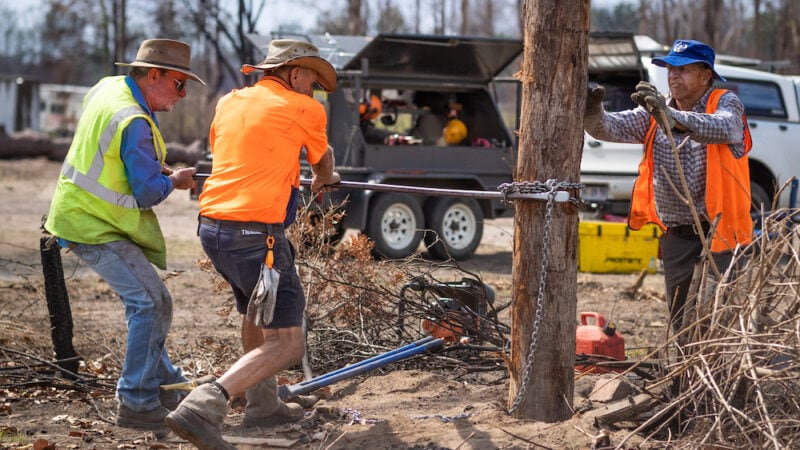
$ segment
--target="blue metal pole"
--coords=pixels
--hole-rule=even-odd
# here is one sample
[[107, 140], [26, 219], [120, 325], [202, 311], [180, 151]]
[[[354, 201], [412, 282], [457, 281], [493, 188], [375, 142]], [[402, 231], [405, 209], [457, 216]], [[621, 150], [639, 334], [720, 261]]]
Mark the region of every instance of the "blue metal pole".
[[[282, 399], [311, 392], [344, 379], [352, 377], [389, 364], [421, 353], [440, 346], [445, 342], [440, 338], [436, 339], [429, 337], [403, 347], [352, 365], [291, 386], [283, 385], [279, 386], [278, 395]], [[418, 345], [421, 341], [422, 345]]]
[[295, 385], [302, 385], [313, 382], [317, 382], [325, 378], [337, 375], [342, 372], [351, 371], [358, 367], [368, 364], [378, 360], [382, 360], [393, 355], [425, 344], [435, 339], [433, 336], [428, 336], [419, 340], [398, 348], [382, 354], [377, 355], [372, 357], [330, 372], [320, 375], [309, 380], [305, 380]]

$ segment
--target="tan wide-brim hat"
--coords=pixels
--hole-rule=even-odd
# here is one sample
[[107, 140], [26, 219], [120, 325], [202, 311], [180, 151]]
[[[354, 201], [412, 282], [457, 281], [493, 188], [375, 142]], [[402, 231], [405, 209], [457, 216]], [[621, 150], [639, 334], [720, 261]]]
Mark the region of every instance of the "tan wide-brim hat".
[[176, 71], [185, 74], [190, 78], [204, 85], [206, 84], [201, 78], [191, 71], [191, 50], [189, 45], [183, 42], [169, 39], [149, 39], [142, 42], [134, 61], [129, 63], [116, 62], [115, 65], [126, 67], [148, 67], [159, 68]]
[[330, 93], [336, 89], [337, 77], [334, 67], [326, 60], [320, 57], [318, 48], [309, 42], [290, 39], [277, 39], [271, 41], [267, 53], [266, 59], [260, 63], [255, 65], [246, 64], [242, 66], [241, 73], [249, 74], [256, 70], [270, 70], [284, 65], [304, 67], [316, 71], [318, 75], [317, 81], [324, 90]]

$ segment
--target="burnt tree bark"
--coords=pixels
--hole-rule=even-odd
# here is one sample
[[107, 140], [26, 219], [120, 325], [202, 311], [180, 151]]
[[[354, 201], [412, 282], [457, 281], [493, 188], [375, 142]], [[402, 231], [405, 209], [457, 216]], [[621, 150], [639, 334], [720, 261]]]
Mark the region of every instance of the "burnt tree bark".
[[[576, 208], [560, 203], [553, 206], [549, 246], [543, 248], [546, 203], [537, 201], [515, 202], [515, 230], [512, 277], [513, 283], [509, 405], [515, 417], [550, 422], [563, 420], [571, 416], [574, 382], [577, 266], [576, 257], [578, 215]], [[523, 10], [525, 23], [523, 60], [520, 75], [522, 86], [519, 157], [515, 177], [515, 181], [544, 181], [551, 179], [573, 183], [579, 183], [583, 136], [583, 113], [587, 86], [588, 44], [590, 0], [526, 0]], [[536, 342], [526, 384], [525, 373], [533, 335], [543, 257], [548, 259], [543, 295], [541, 319], [536, 334]]]
[[58, 366], [66, 370], [62, 374], [67, 378], [74, 378], [78, 371], [79, 365], [78, 355], [73, 346], [73, 322], [67, 289], [65, 284], [59, 246], [56, 242], [49, 243], [50, 236], [41, 236], [40, 241], [40, 248], [44, 279], [44, 284], [50, 322], [51, 337], [53, 344]]

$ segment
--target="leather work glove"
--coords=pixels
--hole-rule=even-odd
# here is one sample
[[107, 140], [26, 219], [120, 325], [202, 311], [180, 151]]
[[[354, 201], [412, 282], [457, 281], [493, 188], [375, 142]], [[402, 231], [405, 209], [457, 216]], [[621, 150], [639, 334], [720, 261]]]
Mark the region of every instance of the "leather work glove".
[[277, 290], [279, 281], [280, 273], [277, 269], [268, 267], [265, 263], [262, 267], [259, 278], [255, 288], [252, 293], [248, 304], [246, 317], [253, 322], [256, 326], [265, 327], [272, 321], [277, 298]]
[[635, 92], [631, 94], [631, 98], [634, 102], [643, 107], [647, 108], [647, 105], [644, 99], [647, 96], [655, 96], [659, 95], [657, 88], [648, 82], [640, 81], [635, 88]]
[[636, 92], [630, 95], [632, 100], [646, 109], [651, 115], [662, 129], [666, 131], [674, 128], [676, 122], [672, 116], [671, 109], [667, 106], [665, 97], [659, 93], [655, 87], [651, 84], [646, 82], [639, 82], [636, 87]]
[[605, 95], [605, 88], [599, 85], [595, 87], [587, 87], [587, 93], [584, 116], [584, 120], [598, 116], [603, 113], [602, 101]]

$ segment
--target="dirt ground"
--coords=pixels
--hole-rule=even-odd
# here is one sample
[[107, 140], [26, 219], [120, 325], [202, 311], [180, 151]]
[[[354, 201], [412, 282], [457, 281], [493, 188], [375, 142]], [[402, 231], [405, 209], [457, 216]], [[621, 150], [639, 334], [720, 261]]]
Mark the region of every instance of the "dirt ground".
[[[47, 373], [53, 356], [39, 251], [40, 219], [47, 210], [61, 164], [43, 159], [0, 160], [0, 210], [3, 220], [0, 231], [0, 448], [193, 448], [172, 434], [158, 441], [150, 434], [113, 426], [115, 370], [120, 366], [124, 351], [125, 327], [121, 305], [110, 289], [72, 255], [62, 253], [74, 324], [74, 344], [83, 361], [80, 371], [100, 378], [87, 389], [63, 379], [54, 381], [36, 373]], [[226, 434], [242, 448], [355, 449], [462, 449], [591, 448], [599, 430], [580, 414], [559, 424], [520, 420], [507, 416], [508, 382], [505, 370], [498, 370], [476, 379], [445, 369], [433, 371], [391, 366], [331, 385], [329, 396], [307, 410], [306, 418], [296, 425], [262, 429], [240, 429], [241, 414], [233, 410], [227, 420]], [[174, 300], [175, 317], [167, 346], [177, 362], [189, 375], [221, 374], [238, 355], [238, 316], [231, 313], [232, 301], [227, 292], [216, 290], [211, 276], [196, 264], [205, 258], [195, 234], [197, 205], [185, 192], [178, 191], [156, 209], [167, 239], [169, 270], [163, 273]], [[661, 274], [646, 276], [641, 295], [633, 300], [622, 293], [634, 284], [637, 274], [609, 275], [578, 273], [578, 311], [596, 311], [615, 322], [624, 339], [629, 358], [662, 341], [667, 324]], [[475, 257], [462, 265], [480, 274], [498, 292], [498, 302], [507, 303], [511, 281], [513, 223], [509, 218], [486, 221], [484, 239]], [[574, 405], [592, 409], [586, 398], [600, 375], [577, 377]], [[642, 439], [630, 436], [630, 428], [611, 429], [611, 444], [633, 447]], [[296, 370], [284, 374], [291, 380], [299, 380], [303, 372]]]

